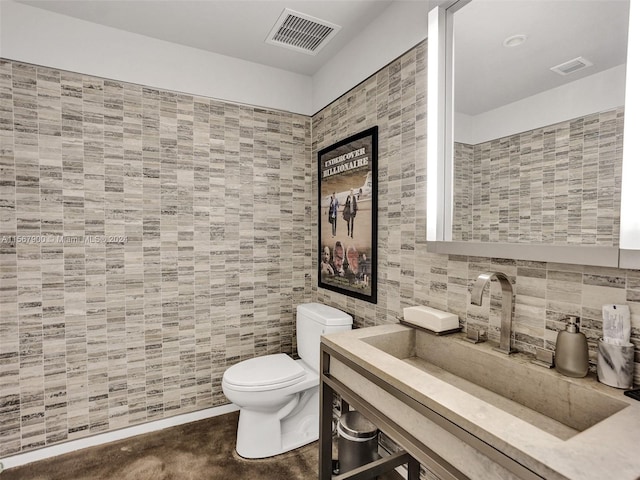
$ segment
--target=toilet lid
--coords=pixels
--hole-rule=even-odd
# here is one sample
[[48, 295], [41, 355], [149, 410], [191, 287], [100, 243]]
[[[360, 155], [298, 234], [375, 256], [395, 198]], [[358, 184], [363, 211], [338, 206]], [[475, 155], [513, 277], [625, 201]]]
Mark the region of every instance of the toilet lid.
[[302, 380], [305, 375], [305, 370], [295, 361], [287, 355], [282, 353], [263, 356], [245, 360], [227, 369], [224, 374], [224, 380], [229, 384], [244, 387], [267, 387], [280, 388], [295, 384]]

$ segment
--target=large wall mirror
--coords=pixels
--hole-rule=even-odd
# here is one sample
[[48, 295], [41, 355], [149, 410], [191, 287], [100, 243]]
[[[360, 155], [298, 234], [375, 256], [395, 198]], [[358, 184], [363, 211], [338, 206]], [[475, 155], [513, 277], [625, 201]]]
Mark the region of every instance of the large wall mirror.
[[625, 105], [630, 0], [457, 0], [430, 12], [429, 50], [428, 215], [428, 249], [437, 252], [611, 266], [618, 266], [621, 237], [621, 211], [624, 132], [627, 113]]

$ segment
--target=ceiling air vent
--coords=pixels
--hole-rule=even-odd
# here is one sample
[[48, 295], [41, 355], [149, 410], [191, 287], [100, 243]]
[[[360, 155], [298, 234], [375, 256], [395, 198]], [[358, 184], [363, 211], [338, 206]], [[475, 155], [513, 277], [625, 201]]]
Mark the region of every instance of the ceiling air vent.
[[593, 65], [593, 63], [583, 57], [578, 57], [568, 61], [550, 68], [553, 71], [561, 75], [568, 75]]
[[280, 46], [311, 55], [316, 55], [342, 27], [323, 20], [285, 8], [283, 12], [264, 42]]

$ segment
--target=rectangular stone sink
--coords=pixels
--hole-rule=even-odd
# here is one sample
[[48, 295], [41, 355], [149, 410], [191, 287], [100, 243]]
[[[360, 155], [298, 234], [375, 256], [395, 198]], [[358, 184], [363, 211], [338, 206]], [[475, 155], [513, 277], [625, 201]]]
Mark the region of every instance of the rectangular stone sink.
[[606, 388], [594, 383], [592, 379], [574, 379], [563, 376], [557, 372], [531, 363], [531, 355], [518, 353], [507, 356], [493, 350], [490, 343], [473, 344], [466, 342], [461, 334], [436, 336], [413, 328], [393, 333], [363, 338], [363, 342], [506, 412], [565, 441], [630, 405], [607, 393]]

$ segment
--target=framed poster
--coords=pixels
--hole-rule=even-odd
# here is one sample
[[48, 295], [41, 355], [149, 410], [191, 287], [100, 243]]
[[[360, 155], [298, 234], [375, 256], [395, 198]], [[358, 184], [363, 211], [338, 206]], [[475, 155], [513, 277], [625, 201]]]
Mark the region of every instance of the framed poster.
[[377, 304], [377, 175], [378, 127], [376, 126], [345, 139], [318, 152], [318, 213], [319, 237], [318, 286]]

